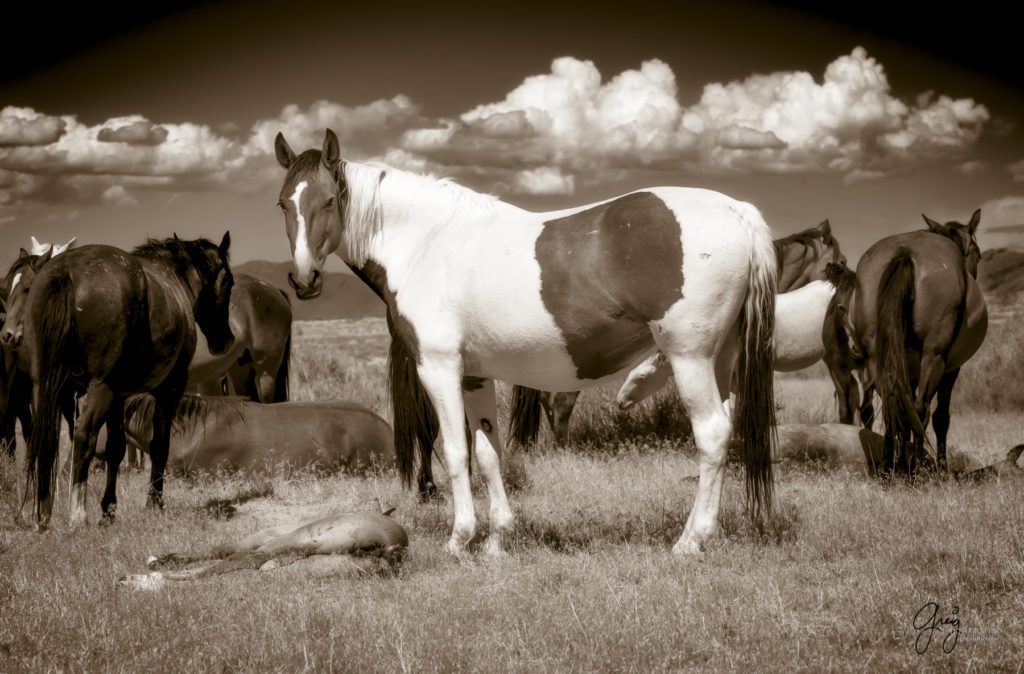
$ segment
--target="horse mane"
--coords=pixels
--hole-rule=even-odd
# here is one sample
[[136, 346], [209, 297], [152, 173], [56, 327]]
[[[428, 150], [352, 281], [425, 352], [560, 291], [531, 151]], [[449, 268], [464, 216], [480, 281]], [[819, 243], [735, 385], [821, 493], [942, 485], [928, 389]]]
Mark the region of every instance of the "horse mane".
[[[193, 240], [182, 240], [176, 236], [161, 240], [148, 238], [147, 242], [137, 247], [131, 251], [133, 255], [146, 259], [162, 261], [172, 266], [179, 276], [185, 277], [191, 268], [212, 271], [214, 265], [209, 253], [218, 251], [218, 246], [206, 238], [201, 238]], [[225, 263], [230, 262], [226, 251], [223, 258]]]
[[[241, 405], [248, 399], [243, 397], [229, 396], [201, 396], [193, 394], [184, 394], [177, 405], [173, 422], [173, 429], [182, 434], [194, 432], [199, 427], [205, 425], [209, 416], [212, 412], [224, 410], [237, 417], [238, 421], [245, 423]], [[144, 393], [130, 396], [126, 399], [124, 415], [126, 431], [133, 437], [152, 437], [152, 423], [155, 401], [152, 395]]]
[[805, 247], [809, 247], [813, 246], [815, 242], [820, 240], [825, 245], [838, 245], [833, 236], [829, 233], [822, 232], [818, 227], [813, 227], [806, 230], [799, 232], [777, 239], [773, 240], [773, 247], [776, 255], [776, 259], [780, 259], [783, 247], [793, 244], [799, 244]]

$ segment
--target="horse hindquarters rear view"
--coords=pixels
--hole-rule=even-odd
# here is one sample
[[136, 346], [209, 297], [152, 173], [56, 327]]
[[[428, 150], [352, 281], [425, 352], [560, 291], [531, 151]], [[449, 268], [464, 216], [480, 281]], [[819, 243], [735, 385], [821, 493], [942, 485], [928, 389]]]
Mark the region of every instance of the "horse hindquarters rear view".
[[131, 393], [149, 391], [156, 400], [149, 504], [162, 505], [163, 472], [166, 461], [171, 418], [185, 387], [189, 362], [195, 347], [197, 323], [214, 351], [224, 351], [233, 339], [226, 319], [232, 279], [227, 263], [228, 234], [219, 246], [205, 240], [151, 242], [129, 253], [107, 246], [88, 246], [65, 253], [45, 266], [32, 285], [27, 302], [25, 340], [33, 382], [36, 418], [29, 444], [28, 469], [36, 472], [38, 483], [36, 520], [41, 529], [48, 525], [52, 509], [51, 476], [57, 453], [58, 408], [79, 393], [89, 393], [74, 432], [70, 521], [73, 525], [85, 522], [86, 482], [99, 428], [106, 423], [108, 434], [106, 451], [107, 483], [101, 506], [105, 517], [111, 518], [116, 510], [116, 474], [126, 448], [123, 427], [124, 398]]
[[738, 351], [741, 389], [737, 409], [751, 508], [764, 515], [771, 500], [772, 354], [776, 263], [769, 229], [754, 207], [706, 190], [667, 187], [642, 190], [601, 203], [554, 213], [531, 213], [450, 183], [389, 168], [363, 166], [341, 161], [337, 137], [328, 130], [322, 149], [295, 155], [279, 133], [275, 149], [280, 163], [288, 170], [279, 198], [295, 263], [292, 282], [300, 298], [318, 295], [325, 256], [335, 251], [386, 299], [397, 335], [411, 350], [419, 377], [438, 413], [456, 514], [448, 550], [462, 556], [476, 526], [468, 474], [469, 455], [464, 425], [468, 418], [476, 456], [490, 496], [490, 533], [485, 550], [496, 554], [513, 523], [500, 474], [493, 379], [554, 391], [577, 390], [602, 383], [661, 347], [673, 367], [682, 400], [689, 410], [701, 456], [701, 474], [694, 506], [675, 552], [696, 552], [716, 530], [727, 447], [732, 427], [722, 405]]

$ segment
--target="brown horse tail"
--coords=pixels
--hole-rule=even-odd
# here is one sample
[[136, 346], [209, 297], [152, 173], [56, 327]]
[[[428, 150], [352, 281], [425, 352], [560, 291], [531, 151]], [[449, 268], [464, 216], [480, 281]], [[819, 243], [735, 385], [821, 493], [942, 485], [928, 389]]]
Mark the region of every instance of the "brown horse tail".
[[777, 264], [768, 228], [756, 213], [760, 226], [750, 226], [752, 248], [748, 290], [739, 318], [738, 388], [733, 416], [734, 432], [739, 435], [740, 453], [746, 472], [746, 491], [748, 515], [761, 525], [771, 519], [773, 494], [772, 447], [775, 437], [775, 412], [773, 387], [774, 367], [773, 339], [775, 319], [775, 302], [777, 286]]
[[541, 392], [537, 390], [517, 385], [513, 387], [510, 404], [509, 433], [509, 442], [514, 441], [524, 446], [535, 442], [538, 436], [542, 417]]
[[[891, 260], [881, 275], [878, 296], [877, 336], [878, 374], [877, 389], [882, 400], [885, 431], [884, 469], [892, 472], [898, 457], [915, 433], [924, 439], [925, 433], [917, 413], [906, 356], [906, 342], [912, 318], [915, 292], [913, 259], [905, 250]], [[906, 463], [910, 457], [904, 457]]]
[[275, 383], [273, 402], [287, 402], [289, 399], [289, 368], [291, 353], [292, 338], [290, 333], [287, 339], [281, 364], [278, 371]]
[[37, 403], [26, 454], [26, 468], [28, 484], [35, 478], [37, 482], [35, 509], [37, 522], [41, 523], [41, 504], [55, 492], [55, 466], [58, 453], [58, 438], [62, 404], [68, 394], [67, 387], [74, 355], [70, 353], [71, 339], [76, 330], [74, 315], [75, 309], [72, 282], [67, 274], [48, 278], [40, 290], [43, 300], [34, 337], [36, 344], [39, 372], [36, 396]]
[[415, 450], [418, 442], [422, 467], [430, 467], [433, 444], [439, 433], [439, 424], [435, 409], [420, 381], [414, 356], [400, 336], [393, 335], [389, 352], [389, 388], [394, 418], [393, 432], [397, 466], [406, 486], [410, 488], [415, 470]]

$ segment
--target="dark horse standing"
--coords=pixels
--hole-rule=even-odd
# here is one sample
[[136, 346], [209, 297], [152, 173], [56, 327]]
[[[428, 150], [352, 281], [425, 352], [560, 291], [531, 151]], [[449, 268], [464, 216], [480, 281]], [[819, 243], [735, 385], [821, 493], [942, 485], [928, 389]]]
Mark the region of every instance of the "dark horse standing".
[[150, 392], [156, 401], [151, 449], [151, 482], [147, 504], [162, 506], [163, 477], [174, 410], [186, 387], [189, 365], [196, 346], [198, 325], [213, 352], [223, 352], [234, 342], [228, 322], [228, 308], [233, 279], [228, 263], [229, 233], [219, 246], [204, 239], [151, 241], [130, 253], [108, 246], [94, 245], [71, 250], [43, 266], [31, 286], [25, 308], [25, 341], [34, 388], [35, 416], [27, 454], [27, 470], [37, 478], [36, 521], [41, 530], [48, 526], [52, 510], [52, 476], [58, 448], [59, 410], [77, 395], [89, 393], [74, 430], [70, 524], [85, 524], [88, 468], [94, 454], [99, 428], [107, 424], [107, 482], [101, 505], [105, 519], [113, 519], [116, 509], [116, 478], [126, 448], [123, 421], [125, 396], [139, 392]]
[[[862, 424], [869, 426], [873, 415], [870, 403], [872, 390], [876, 387], [882, 400], [885, 429], [884, 470], [913, 473], [923, 458], [926, 428], [930, 419], [936, 436], [936, 461], [940, 469], [946, 469], [946, 440], [949, 426], [951, 393], [962, 365], [979, 349], [987, 330], [987, 311], [984, 298], [975, 280], [981, 253], [974, 237], [981, 217], [978, 209], [967, 225], [951, 222], [943, 225], [924, 216], [928, 230], [897, 234], [881, 240], [868, 249], [857, 265], [857, 278], [851, 308], [851, 346], [857, 359], [862, 359], [862, 383], [865, 398], [861, 408]], [[931, 414], [932, 398], [938, 396], [935, 412]]]

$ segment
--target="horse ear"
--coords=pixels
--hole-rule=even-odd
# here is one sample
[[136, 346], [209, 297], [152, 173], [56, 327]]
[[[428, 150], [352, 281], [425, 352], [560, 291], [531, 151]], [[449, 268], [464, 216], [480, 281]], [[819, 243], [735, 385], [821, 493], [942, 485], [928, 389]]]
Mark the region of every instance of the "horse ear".
[[825, 218], [825, 220], [821, 222], [818, 226], [819, 231], [821, 231], [823, 235], [827, 236], [831, 236], [831, 228], [829, 220]]
[[230, 245], [231, 241], [230, 236], [230, 232], [226, 231], [218, 248], [218, 253], [222, 258], [226, 258]]
[[19, 255], [18, 259], [21, 260], [30, 257], [30, 255], [24, 248], [20, 248]]
[[326, 131], [322, 151], [322, 162], [325, 168], [334, 173], [338, 170], [340, 162], [340, 144], [335, 132], [329, 128]]
[[941, 234], [945, 232], [945, 227], [941, 224], [931, 219], [926, 215], [922, 213], [922, 216], [929, 230], [933, 232]]
[[278, 161], [285, 169], [288, 169], [295, 159], [296, 155], [291, 149], [284, 138], [283, 133], [279, 132], [275, 139], [275, 154]]
[[38, 271], [43, 265], [45, 263], [51, 259], [53, 252], [52, 246], [46, 250], [46, 252], [41, 255], [36, 256], [34, 260], [32, 261], [31, 266], [34, 271]]
[[967, 226], [969, 232], [973, 237], [980, 223], [980, 216], [981, 212], [980, 209], [977, 209], [972, 216], [970, 221]]

